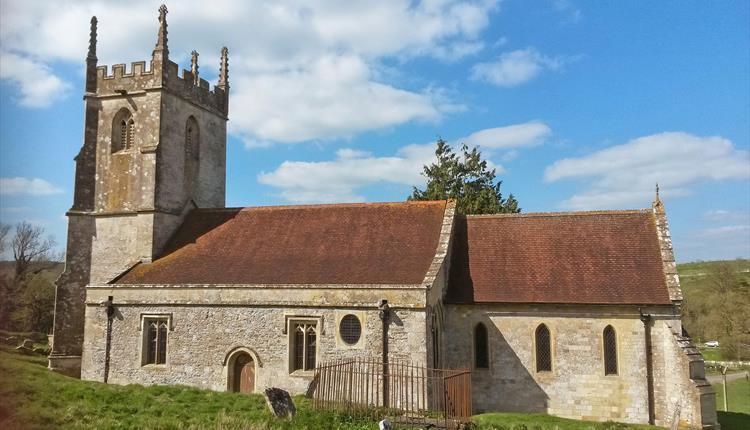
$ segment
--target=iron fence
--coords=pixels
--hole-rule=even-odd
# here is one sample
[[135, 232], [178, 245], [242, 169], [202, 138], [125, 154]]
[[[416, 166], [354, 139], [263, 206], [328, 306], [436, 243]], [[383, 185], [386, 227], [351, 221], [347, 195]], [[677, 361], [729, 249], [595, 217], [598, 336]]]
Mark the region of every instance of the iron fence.
[[363, 414], [379, 419], [386, 416], [396, 423], [411, 425], [431, 425], [444, 428], [456, 428], [463, 422], [469, 421], [472, 413], [471, 388], [471, 371], [463, 369], [451, 370], [430, 368], [405, 362], [391, 361], [385, 364], [379, 360], [367, 358], [353, 358], [323, 363], [315, 369], [315, 375], [310, 391], [316, 408], [326, 410], [336, 410], [358, 415]]

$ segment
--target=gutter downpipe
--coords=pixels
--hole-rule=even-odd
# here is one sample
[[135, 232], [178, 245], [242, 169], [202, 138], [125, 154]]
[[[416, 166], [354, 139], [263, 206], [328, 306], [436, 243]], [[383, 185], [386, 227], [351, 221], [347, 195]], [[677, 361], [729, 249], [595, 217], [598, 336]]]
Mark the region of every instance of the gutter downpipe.
[[112, 331], [112, 323], [115, 312], [115, 309], [113, 303], [113, 296], [108, 296], [108, 300], [100, 305], [106, 308], [107, 322], [106, 336], [104, 370], [103, 381], [106, 385], [108, 383], [108, 379], [110, 366], [110, 358]]
[[654, 401], [654, 387], [652, 363], [652, 351], [651, 328], [651, 323], [653, 319], [652, 314], [644, 314], [641, 308], [639, 308], [640, 319], [644, 325], [645, 348], [646, 362], [648, 405], [648, 421], [650, 425], [654, 425], [655, 420]]
[[382, 322], [382, 362], [383, 384], [382, 400], [384, 409], [388, 407], [389, 391], [389, 382], [388, 349], [388, 334], [390, 310], [387, 299], [381, 299], [379, 303], [379, 317]]

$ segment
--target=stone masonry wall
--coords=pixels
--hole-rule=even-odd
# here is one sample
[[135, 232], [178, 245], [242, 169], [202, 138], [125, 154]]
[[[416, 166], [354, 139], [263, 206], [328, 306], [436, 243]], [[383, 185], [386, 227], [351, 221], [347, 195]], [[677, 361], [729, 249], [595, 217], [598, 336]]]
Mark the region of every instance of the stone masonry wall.
[[[312, 377], [312, 372], [290, 372], [289, 345], [289, 334], [285, 333], [286, 321], [291, 316], [322, 319], [322, 328], [319, 322], [317, 362], [353, 356], [379, 357], [381, 353], [381, 324], [376, 307], [347, 309], [306, 307], [199, 306], [148, 306], [116, 305], [117, 310], [112, 327], [109, 382], [121, 384], [133, 383], [148, 384], [181, 384], [221, 391], [226, 390], [228, 370], [225, 366], [228, 353], [240, 346], [253, 351], [256, 356], [257, 392], [268, 386], [284, 388], [296, 394], [305, 392]], [[392, 359], [402, 359], [423, 363], [426, 355], [425, 322], [425, 310], [396, 309], [392, 317], [389, 340]], [[106, 308], [90, 305], [86, 309], [86, 322], [82, 369], [82, 379], [102, 381], [103, 377], [106, 333]], [[141, 365], [143, 333], [139, 328], [143, 314], [172, 316], [172, 329], [169, 333], [166, 365]], [[347, 346], [338, 340], [336, 323], [346, 313], [355, 313], [364, 319], [361, 340], [354, 346]]]
[[[161, 136], [158, 153], [156, 191], [156, 205], [158, 209], [168, 213], [181, 213], [189, 199], [193, 199], [198, 207], [211, 208], [225, 207], [226, 152], [226, 122], [224, 118], [197, 105], [188, 102], [168, 92], [164, 92], [162, 97]], [[198, 168], [198, 179], [193, 182], [196, 189], [192, 190], [184, 189], [186, 183], [182, 176], [186, 174], [185, 133], [187, 121], [192, 116], [197, 122], [199, 127]]]
[[[447, 305], [446, 310], [446, 326], [451, 328], [447, 334], [446, 347], [447, 367], [473, 366], [473, 329], [477, 323], [484, 322], [489, 331], [490, 369], [473, 369], [473, 398], [475, 411], [511, 411], [548, 413], [569, 418], [643, 423], [648, 421], [647, 383], [646, 376], [644, 327], [636, 307], [601, 307], [542, 305]], [[535, 372], [534, 332], [542, 322], [551, 330], [552, 342], [553, 372]], [[617, 333], [618, 375], [604, 375], [602, 332], [607, 325], [612, 325]], [[655, 321], [656, 328], [651, 332], [655, 342], [667, 343], [663, 329], [671, 316], [667, 309], [657, 310], [662, 316]], [[665, 375], [669, 369], [664, 369], [666, 360], [654, 361], [654, 375]]]

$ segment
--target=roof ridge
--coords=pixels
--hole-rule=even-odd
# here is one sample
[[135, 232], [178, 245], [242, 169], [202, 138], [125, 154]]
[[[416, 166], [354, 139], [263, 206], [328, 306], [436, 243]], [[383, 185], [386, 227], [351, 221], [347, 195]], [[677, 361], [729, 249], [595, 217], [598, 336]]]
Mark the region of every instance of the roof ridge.
[[508, 213], [494, 214], [483, 214], [465, 215], [466, 218], [479, 219], [506, 218], [543, 217], [574, 216], [614, 215], [643, 214], [651, 213], [652, 209], [642, 209], [614, 210], [571, 211], [553, 212]]
[[323, 208], [348, 207], [367, 207], [390, 206], [424, 205], [445, 204], [448, 200], [430, 200], [428, 201], [409, 201], [387, 202], [363, 202], [341, 203], [317, 204], [289, 205], [250, 206], [242, 207], [208, 208], [198, 208], [194, 211], [207, 212], [220, 212], [235, 211], [258, 210], [279, 210], [300, 209]]

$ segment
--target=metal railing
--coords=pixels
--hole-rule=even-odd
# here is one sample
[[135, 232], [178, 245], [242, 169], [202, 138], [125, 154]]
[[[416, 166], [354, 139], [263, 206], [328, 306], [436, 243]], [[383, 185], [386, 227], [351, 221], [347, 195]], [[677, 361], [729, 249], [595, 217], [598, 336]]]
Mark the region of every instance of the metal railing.
[[323, 363], [315, 369], [315, 375], [310, 391], [316, 408], [324, 410], [336, 410], [358, 415], [364, 414], [380, 419], [386, 416], [397, 424], [418, 425], [430, 424], [437, 427], [448, 428], [457, 428], [460, 423], [469, 421], [472, 413], [471, 386], [471, 372], [465, 369], [451, 370], [430, 368], [405, 362], [391, 361], [385, 364], [380, 360], [365, 358], [353, 358]]

